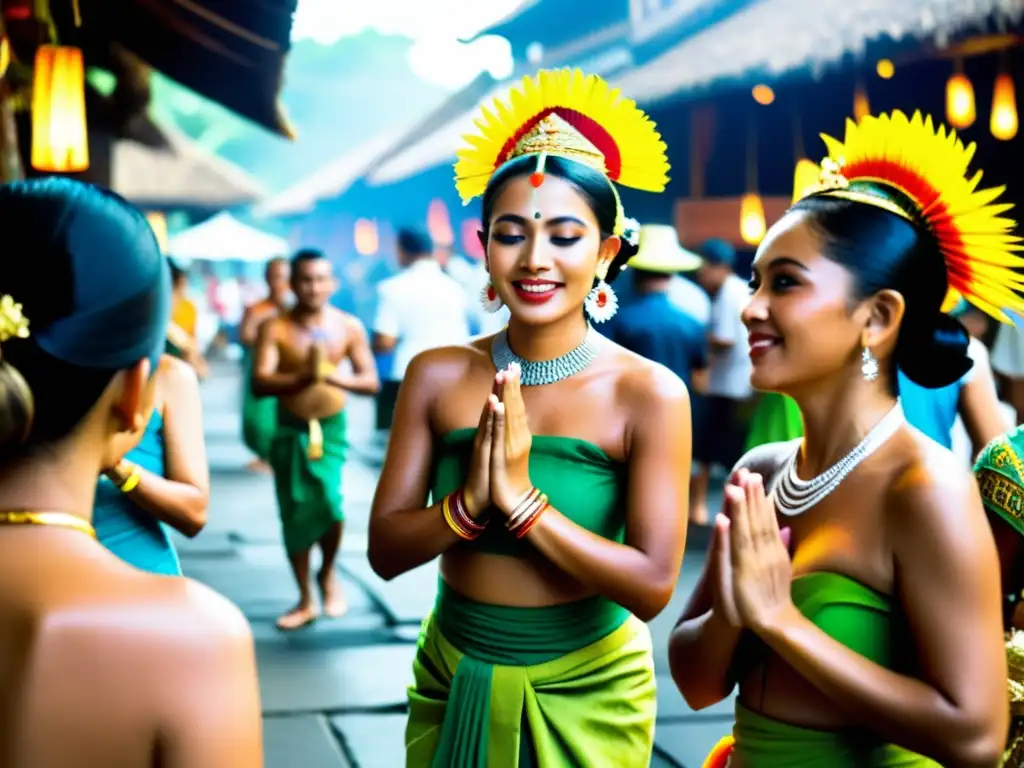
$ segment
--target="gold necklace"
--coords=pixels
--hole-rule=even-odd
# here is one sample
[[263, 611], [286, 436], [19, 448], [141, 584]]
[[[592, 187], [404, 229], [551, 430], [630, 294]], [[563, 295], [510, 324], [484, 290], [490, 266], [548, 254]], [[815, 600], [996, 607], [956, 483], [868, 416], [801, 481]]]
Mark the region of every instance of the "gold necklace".
[[89, 522], [69, 513], [59, 512], [37, 512], [11, 511], [9, 512], [0, 512], [0, 525], [36, 525], [66, 527], [85, 533], [96, 539], [95, 529]]

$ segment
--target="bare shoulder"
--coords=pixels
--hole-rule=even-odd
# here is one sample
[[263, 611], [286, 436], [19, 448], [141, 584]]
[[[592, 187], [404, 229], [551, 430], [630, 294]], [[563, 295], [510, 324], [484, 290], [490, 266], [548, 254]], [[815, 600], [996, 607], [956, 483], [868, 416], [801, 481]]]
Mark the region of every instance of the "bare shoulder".
[[615, 398], [619, 406], [626, 413], [630, 431], [636, 437], [649, 437], [656, 433], [665, 433], [661, 436], [687, 436], [691, 435], [690, 398], [686, 385], [677, 375], [664, 366], [644, 358], [617, 345], [613, 345], [608, 361], [608, 367], [600, 374], [614, 377]]
[[489, 345], [482, 345], [479, 338], [466, 344], [439, 347], [426, 350], [413, 357], [406, 371], [403, 383], [411, 386], [410, 381], [427, 392], [436, 393], [445, 389], [463, 379], [478, 366], [490, 365]]
[[684, 382], [674, 373], [666, 367], [615, 345], [611, 361], [616, 379], [616, 388], [620, 396], [630, 405], [643, 411], [648, 408], [659, 408], [667, 406], [689, 404], [689, 392]]
[[800, 446], [801, 438], [788, 441], [767, 443], [751, 449], [745, 453], [733, 467], [733, 471], [743, 469], [761, 475], [765, 486], [769, 487], [780, 470], [785, 463]]
[[910, 431], [900, 439], [907, 447], [900, 446], [904, 459], [894, 468], [886, 494], [887, 518], [897, 539], [909, 536], [918, 541], [927, 530], [934, 533], [964, 531], [985, 519], [977, 484], [971, 472], [955, 454], [915, 431]]

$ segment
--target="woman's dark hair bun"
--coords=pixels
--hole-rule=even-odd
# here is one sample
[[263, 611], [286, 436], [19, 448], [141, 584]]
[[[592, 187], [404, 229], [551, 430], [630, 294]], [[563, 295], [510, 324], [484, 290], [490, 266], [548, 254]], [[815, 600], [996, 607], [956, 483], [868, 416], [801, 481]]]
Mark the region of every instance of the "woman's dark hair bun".
[[901, 329], [894, 356], [895, 363], [905, 376], [918, 385], [931, 389], [948, 386], [962, 378], [973, 367], [973, 361], [968, 354], [969, 335], [964, 327], [957, 319], [940, 312], [929, 322], [923, 322], [918, 318], [906, 318]]
[[0, 359], [0, 457], [7, 456], [18, 453], [30, 434], [34, 416], [34, 398], [30, 387], [18, 369], [5, 360]]

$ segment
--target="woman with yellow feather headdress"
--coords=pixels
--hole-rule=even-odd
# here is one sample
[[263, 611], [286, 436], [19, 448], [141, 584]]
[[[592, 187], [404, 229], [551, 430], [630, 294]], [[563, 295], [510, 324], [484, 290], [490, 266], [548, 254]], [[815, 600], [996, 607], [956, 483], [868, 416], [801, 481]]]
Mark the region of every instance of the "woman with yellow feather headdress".
[[441, 580], [435, 609], [422, 628], [415, 664], [406, 741], [408, 766], [437, 768], [605, 766], [647, 768], [652, 752], [656, 705], [651, 639], [645, 623], [665, 607], [675, 587], [685, 540], [690, 452], [689, 403], [685, 386], [674, 374], [609, 342], [590, 326], [613, 315], [616, 303], [610, 283], [636, 250], [635, 225], [625, 218], [614, 182], [658, 192], [667, 182], [665, 147], [649, 118], [598, 77], [568, 70], [539, 72], [484, 112], [455, 165], [457, 187], [465, 202], [482, 195], [482, 233], [490, 282], [482, 298], [487, 307], [509, 306], [508, 328], [462, 347], [431, 350], [414, 359], [400, 391], [389, 449], [372, 510], [369, 549], [372, 566], [387, 579], [440, 555]]
[[769, 232], [753, 261], [752, 297], [742, 316], [749, 331], [753, 387], [790, 395], [800, 407], [806, 435], [799, 440], [762, 446], [744, 457], [726, 488], [726, 512], [717, 518], [713, 546], [704, 575], [670, 641], [670, 662], [682, 694], [698, 710], [720, 700], [739, 684], [734, 732], [709, 756], [706, 766], [845, 768], [997, 765], [1008, 728], [997, 555], [973, 478], [956, 456], [907, 425], [899, 401], [897, 369], [925, 388], [945, 387], [970, 369], [967, 332], [943, 310], [963, 298], [1001, 320], [1023, 308], [1020, 246], [997, 189], [978, 190], [980, 174], [966, 175], [974, 149], [928, 119], [896, 112], [847, 123], [845, 141], [824, 137], [829, 150], [818, 188], [799, 201]]

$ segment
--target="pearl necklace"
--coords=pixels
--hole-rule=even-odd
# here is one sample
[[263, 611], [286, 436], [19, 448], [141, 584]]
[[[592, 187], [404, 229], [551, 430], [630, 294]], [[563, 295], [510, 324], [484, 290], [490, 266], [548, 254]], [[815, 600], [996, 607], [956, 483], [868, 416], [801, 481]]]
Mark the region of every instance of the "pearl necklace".
[[771, 492], [772, 499], [780, 512], [789, 516], [796, 516], [815, 506], [836, 489], [849, 473], [887, 442], [905, 422], [901, 404], [898, 399], [895, 406], [876, 424], [856, 447], [824, 472], [809, 480], [803, 480], [798, 477], [796, 467], [800, 451], [799, 443], [793, 454], [781, 467]]
[[521, 383], [525, 386], [539, 386], [554, 383], [570, 377], [584, 370], [596, 359], [605, 341], [605, 338], [590, 325], [583, 340], [576, 348], [555, 359], [543, 361], [533, 361], [524, 359], [511, 350], [507, 337], [507, 329], [503, 329], [491, 341], [491, 359], [497, 371], [506, 370], [511, 363], [517, 363], [520, 368]]

